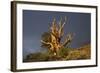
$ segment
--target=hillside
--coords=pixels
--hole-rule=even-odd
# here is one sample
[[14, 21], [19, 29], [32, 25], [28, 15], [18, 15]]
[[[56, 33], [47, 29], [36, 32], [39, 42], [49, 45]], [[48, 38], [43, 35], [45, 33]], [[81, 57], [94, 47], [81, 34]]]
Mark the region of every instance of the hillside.
[[86, 45], [77, 49], [73, 49], [70, 51], [69, 52], [68, 56], [65, 58], [68, 60], [73, 60], [86, 59], [90, 59], [91, 57], [91, 49], [90, 45]]
[[60, 50], [58, 55], [56, 56], [55, 56], [49, 51], [44, 52], [32, 53], [28, 55], [27, 56], [23, 61], [24, 62], [33, 62], [46, 61], [59, 61], [66, 60], [64, 61], [71, 60], [76, 60], [89, 59], [91, 58], [91, 49], [90, 44], [86, 45], [85, 45], [79, 48], [73, 48], [75, 49], [69, 48], [64, 48], [61, 50]]

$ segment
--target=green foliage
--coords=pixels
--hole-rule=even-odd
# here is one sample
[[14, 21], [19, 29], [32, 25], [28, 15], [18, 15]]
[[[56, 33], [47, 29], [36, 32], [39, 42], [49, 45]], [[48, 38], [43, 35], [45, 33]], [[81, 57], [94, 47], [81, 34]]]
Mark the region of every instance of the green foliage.
[[68, 48], [62, 48], [58, 51], [58, 55], [62, 57], [65, 57], [69, 54], [67, 53], [71, 50]]

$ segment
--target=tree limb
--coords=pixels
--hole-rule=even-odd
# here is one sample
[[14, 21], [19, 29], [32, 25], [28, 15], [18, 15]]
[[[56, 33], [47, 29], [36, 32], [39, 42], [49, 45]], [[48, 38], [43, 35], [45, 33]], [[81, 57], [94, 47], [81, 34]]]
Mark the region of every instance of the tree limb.
[[72, 34], [68, 34], [66, 38], [65, 39], [64, 43], [61, 45], [65, 46], [69, 44], [71, 42], [72, 38]]
[[50, 49], [53, 50], [53, 48], [54, 48], [52, 43], [43, 41], [42, 39], [41, 42], [45, 44], [50, 45]]

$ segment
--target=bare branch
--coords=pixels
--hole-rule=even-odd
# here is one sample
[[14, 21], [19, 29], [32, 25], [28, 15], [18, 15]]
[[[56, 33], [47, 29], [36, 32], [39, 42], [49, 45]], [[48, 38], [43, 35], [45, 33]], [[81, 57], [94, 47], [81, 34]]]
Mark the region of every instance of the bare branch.
[[64, 23], [61, 23], [62, 19], [62, 17], [59, 23], [59, 29], [58, 34], [59, 32], [59, 37], [63, 36], [63, 32], [64, 34], [63, 29], [66, 22], [66, 16], [65, 19]]
[[66, 38], [65, 37], [65, 42], [61, 45], [65, 46], [69, 44], [71, 42], [72, 38], [72, 34], [68, 34]]
[[42, 39], [41, 41], [42, 43], [50, 45], [50, 48], [48, 49], [53, 50], [54, 47], [52, 43], [43, 41]]

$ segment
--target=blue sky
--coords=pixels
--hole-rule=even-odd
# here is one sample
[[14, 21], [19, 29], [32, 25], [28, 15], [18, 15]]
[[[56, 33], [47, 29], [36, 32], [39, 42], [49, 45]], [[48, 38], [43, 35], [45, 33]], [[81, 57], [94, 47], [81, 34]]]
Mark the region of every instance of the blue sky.
[[55, 17], [57, 22], [59, 22], [60, 18], [62, 17], [64, 21], [64, 19], [65, 15], [68, 19], [67, 22], [64, 27], [64, 31], [65, 35], [69, 33], [74, 33], [75, 35], [73, 40], [71, 44], [72, 49], [73, 48], [77, 48], [81, 46], [81, 45], [85, 43], [89, 43], [91, 42], [90, 38], [91, 40], [91, 14], [89, 13], [83, 13], [67, 12], [57, 12], [45, 11], [41, 11], [27, 10], [23, 10], [23, 56], [26, 56], [27, 54], [39, 51], [42, 49], [41, 46], [41, 41], [40, 43], [41, 38], [41, 34], [42, 36], [43, 32], [47, 32], [48, 30], [49, 25], [50, 25], [53, 20], [54, 16]]

